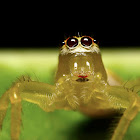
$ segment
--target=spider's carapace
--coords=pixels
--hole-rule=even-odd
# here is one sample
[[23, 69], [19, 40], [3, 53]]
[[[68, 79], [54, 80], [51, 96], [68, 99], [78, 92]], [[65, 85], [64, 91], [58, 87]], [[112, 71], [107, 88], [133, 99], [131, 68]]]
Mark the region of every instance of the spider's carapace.
[[56, 81], [61, 77], [68, 75], [69, 75], [71, 79], [76, 79], [74, 80], [80, 81], [77, 77], [82, 78], [81, 80], [85, 78], [88, 78], [88, 80], [86, 80], [90, 82], [93, 81], [94, 76], [97, 72], [101, 74], [102, 75], [102, 79], [106, 81], [107, 79], [107, 77], [105, 69], [103, 65], [100, 52], [99, 47], [95, 42], [94, 44], [93, 38], [87, 36], [79, 37], [75, 37], [77, 36], [69, 38], [65, 41], [65, 43], [62, 47], [59, 57], [58, 71], [57, 72], [56, 77]]

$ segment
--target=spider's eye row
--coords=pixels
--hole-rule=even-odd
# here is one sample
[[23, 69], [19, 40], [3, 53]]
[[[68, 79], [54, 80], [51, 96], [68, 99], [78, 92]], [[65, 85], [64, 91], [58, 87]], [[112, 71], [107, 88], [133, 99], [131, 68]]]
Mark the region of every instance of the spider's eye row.
[[[83, 37], [82, 37], [80, 41], [83, 46], [87, 47], [91, 45], [93, 43], [94, 43], [93, 39], [91, 37], [85, 36]], [[76, 47], [78, 44], [79, 43], [77, 38], [73, 37], [71, 37], [66, 40], [66, 45], [71, 48]]]
[[93, 40], [89, 37], [83, 37], [81, 40], [81, 44], [84, 46], [90, 46], [93, 42]]
[[76, 47], [78, 44], [78, 39], [72, 37], [67, 40], [67, 45], [70, 47]]

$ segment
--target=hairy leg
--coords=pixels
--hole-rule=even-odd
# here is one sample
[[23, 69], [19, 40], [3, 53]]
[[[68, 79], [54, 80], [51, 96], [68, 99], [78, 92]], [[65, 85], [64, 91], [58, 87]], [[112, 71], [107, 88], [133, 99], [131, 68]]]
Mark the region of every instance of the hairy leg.
[[125, 110], [122, 117], [119, 122], [115, 130], [111, 140], [123, 140], [124, 136], [126, 133], [130, 123], [136, 116], [139, 113], [140, 109], [140, 98], [136, 92], [132, 91], [120, 86], [108, 86], [106, 90], [106, 94], [108, 97], [109, 102], [110, 100], [110, 105], [112, 105], [112, 108], [118, 109], [122, 108], [126, 109]]
[[122, 117], [115, 131], [114, 132], [113, 137], [112, 135], [112, 140], [122, 140], [125, 134], [126, 133], [130, 123], [131, 123], [131, 122], [136, 116], [140, 110], [140, 99], [139, 97], [137, 98], [136, 99], [129, 108], [127, 108]]
[[8, 108], [8, 104], [11, 103], [11, 139], [14, 140], [19, 140], [21, 121], [21, 101], [24, 100], [38, 105], [44, 110], [48, 112], [60, 107], [63, 104], [56, 105], [54, 104], [58, 102], [57, 101], [55, 90], [55, 86], [50, 85], [45, 83], [31, 81], [23, 79], [17, 82], [7, 91], [6, 91], [0, 99], [0, 125], [2, 128], [2, 123], [6, 114], [7, 108]]

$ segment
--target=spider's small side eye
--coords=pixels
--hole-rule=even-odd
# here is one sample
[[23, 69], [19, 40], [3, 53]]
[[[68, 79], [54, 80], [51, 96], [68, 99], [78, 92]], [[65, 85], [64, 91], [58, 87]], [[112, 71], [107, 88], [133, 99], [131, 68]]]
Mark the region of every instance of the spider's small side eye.
[[69, 38], [68, 39], [66, 43], [69, 47], [76, 47], [78, 44], [78, 39], [71, 37]]
[[86, 46], [90, 46], [93, 42], [92, 38], [88, 37], [83, 37], [81, 40], [81, 44], [86, 47]]
[[64, 40], [62, 43], [61, 41], [61, 46], [65, 45], [65, 44]]

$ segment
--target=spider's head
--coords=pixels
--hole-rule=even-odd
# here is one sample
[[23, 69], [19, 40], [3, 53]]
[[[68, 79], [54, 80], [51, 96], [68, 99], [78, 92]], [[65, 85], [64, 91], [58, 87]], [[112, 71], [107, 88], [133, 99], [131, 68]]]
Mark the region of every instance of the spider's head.
[[95, 40], [89, 36], [84, 36], [80, 37], [75, 36], [71, 37], [70, 37], [66, 39], [63, 43], [63, 47], [62, 45], [60, 54], [64, 55], [68, 54], [79, 53], [91, 52], [95, 52], [99, 53], [100, 52], [99, 47], [96, 43], [94, 43]]
[[105, 71], [102, 63], [99, 46], [94, 42], [94, 39], [89, 36], [84, 36], [80, 37], [74, 36], [72, 37], [70, 37], [65, 40], [60, 52], [59, 59], [58, 71], [56, 76], [56, 80], [57, 80], [61, 77], [66, 75], [70, 75], [72, 79], [78, 82], [82, 82], [91, 81], [91, 80], [96, 72], [100, 72], [101, 74], [105, 75]]

